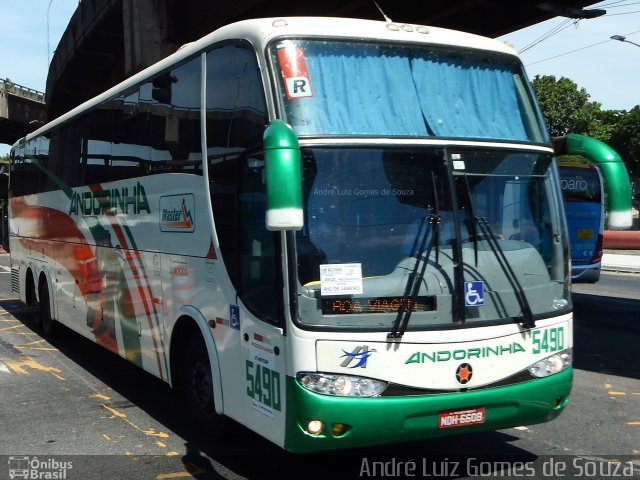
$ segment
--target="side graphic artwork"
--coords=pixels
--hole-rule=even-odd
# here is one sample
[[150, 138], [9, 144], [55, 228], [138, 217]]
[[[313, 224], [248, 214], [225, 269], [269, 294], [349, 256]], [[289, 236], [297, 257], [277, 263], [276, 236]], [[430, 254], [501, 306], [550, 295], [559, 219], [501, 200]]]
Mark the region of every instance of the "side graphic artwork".
[[[153, 294], [140, 253], [135, 252], [136, 246], [130, 231], [108, 208], [103, 208], [100, 218], [106, 225], [101, 224], [97, 216], [91, 215], [92, 220], [88, 222], [87, 217], [77, 212], [83, 223], [90, 225], [88, 239], [72, 216], [53, 208], [28, 205], [24, 197], [10, 199], [14, 220], [21, 244], [27, 249], [35, 249], [58, 264], [75, 283], [87, 308], [86, 322], [97, 343], [140, 366], [143, 364], [139, 321], [145, 322], [151, 335], [152, 346], [155, 368], [161, 378], [167, 378], [168, 369], [161, 332], [161, 315], [153, 301]], [[91, 185], [93, 193], [104, 191], [100, 185]], [[64, 238], [67, 242], [48, 242], [55, 238]], [[67, 196], [72, 200], [78, 196], [70, 190]]]

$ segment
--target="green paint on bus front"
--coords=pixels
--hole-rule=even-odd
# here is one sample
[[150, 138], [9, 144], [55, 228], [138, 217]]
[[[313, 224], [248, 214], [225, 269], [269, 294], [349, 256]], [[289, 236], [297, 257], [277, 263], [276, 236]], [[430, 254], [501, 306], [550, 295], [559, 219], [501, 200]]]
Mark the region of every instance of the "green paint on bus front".
[[[572, 382], [572, 367], [557, 374], [506, 386], [459, 392], [407, 396], [368, 398], [341, 397], [317, 394], [307, 390], [291, 377], [287, 377], [287, 402], [285, 442], [284, 449], [299, 453], [416, 441], [447, 435], [500, 429], [546, 422], [556, 418], [567, 404]], [[484, 423], [448, 428], [439, 428], [439, 413], [445, 411], [484, 408]], [[321, 420], [325, 426], [319, 435], [307, 434], [304, 429], [310, 420]], [[337, 436], [332, 434], [332, 424], [344, 424], [348, 426], [346, 432]]]

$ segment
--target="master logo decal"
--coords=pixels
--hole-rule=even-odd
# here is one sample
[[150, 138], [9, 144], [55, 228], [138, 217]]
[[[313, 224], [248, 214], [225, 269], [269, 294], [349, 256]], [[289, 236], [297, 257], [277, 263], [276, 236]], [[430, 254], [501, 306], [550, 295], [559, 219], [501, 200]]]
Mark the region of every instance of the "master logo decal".
[[164, 232], [193, 232], [195, 228], [193, 217], [195, 209], [195, 202], [193, 194], [182, 194], [180, 195], [164, 196], [160, 198], [160, 230]]

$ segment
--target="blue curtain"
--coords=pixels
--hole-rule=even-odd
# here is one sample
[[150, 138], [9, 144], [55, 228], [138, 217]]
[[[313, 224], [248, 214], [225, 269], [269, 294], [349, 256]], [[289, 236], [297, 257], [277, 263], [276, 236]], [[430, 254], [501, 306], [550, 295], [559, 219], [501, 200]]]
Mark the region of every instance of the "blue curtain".
[[365, 135], [423, 137], [434, 136], [520, 140], [528, 140], [521, 116], [511, 71], [508, 66], [450, 58], [438, 59], [436, 54], [424, 51], [424, 57], [410, 59], [407, 54], [415, 55], [423, 51], [361, 44], [308, 42], [303, 44], [311, 88], [313, 96], [287, 100], [287, 119], [299, 135], [327, 134], [332, 135]]
[[407, 59], [396, 55], [384, 55], [374, 46], [359, 46], [355, 48], [346, 44], [314, 45], [305, 46], [305, 55], [313, 96], [289, 101], [289, 121], [295, 125], [298, 134], [334, 134], [426, 136], [427, 132], [421, 112], [416, 90], [411, 77], [411, 68]]
[[527, 140], [527, 134], [521, 117], [511, 69], [505, 66], [464, 60], [451, 59], [438, 61], [427, 58], [416, 58], [411, 61], [413, 77], [418, 90], [422, 93], [419, 99], [422, 111], [430, 128], [436, 136]]

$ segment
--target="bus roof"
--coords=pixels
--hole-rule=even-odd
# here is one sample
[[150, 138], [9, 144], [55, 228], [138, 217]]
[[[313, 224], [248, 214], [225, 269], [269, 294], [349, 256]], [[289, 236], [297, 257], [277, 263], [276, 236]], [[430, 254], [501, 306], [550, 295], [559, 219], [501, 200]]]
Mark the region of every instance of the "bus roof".
[[392, 42], [421, 43], [435, 45], [445, 45], [491, 51], [516, 56], [517, 52], [511, 45], [486, 37], [454, 30], [400, 23], [348, 18], [326, 17], [275, 17], [239, 21], [222, 27], [196, 41], [184, 45], [172, 54], [57, 118], [17, 141], [14, 146], [46, 131], [72, 118], [78, 114], [124, 91], [140, 82], [205, 49], [211, 44], [228, 39], [246, 39], [260, 51], [269, 42], [275, 38], [284, 36], [297, 37], [326, 37], [380, 40], [387, 40]]
[[576, 155], [568, 155], [566, 156], [561, 156], [557, 158], [558, 165], [564, 167], [574, 167], [592, 169], [596, 169], [594, 162], [586, 158]]

